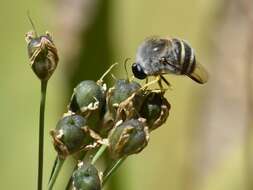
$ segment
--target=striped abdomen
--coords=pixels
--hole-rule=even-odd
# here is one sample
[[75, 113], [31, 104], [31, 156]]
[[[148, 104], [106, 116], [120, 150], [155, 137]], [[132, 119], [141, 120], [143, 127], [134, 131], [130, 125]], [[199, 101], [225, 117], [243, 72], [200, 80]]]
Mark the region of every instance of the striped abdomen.
[[182, 40], [174, 38], [171, 40], [175, 47], [175, 51], [178, 68], [180, 70], [180, 74], [185, 75], [186, 75], [192, 79], [193, 80], [201, 84], [203, 84], [207, 82], [208, 78], [208, 74], [204, 67], [197, 63], [196, 62], [195, 54], [193, 48], [191, 48], [189, 44], [188, 44], [183, 40]]
[[172, 42], [175, 46], [175, 50], [177, 58], [177, 65], [179, 65], [180, 69], [180, 74], [188, 75], [189, 74], [193, 72], [196, 64], [195, 56], [194, 51], [185, 41], [178, 39], [174, 38], [173, 37]]

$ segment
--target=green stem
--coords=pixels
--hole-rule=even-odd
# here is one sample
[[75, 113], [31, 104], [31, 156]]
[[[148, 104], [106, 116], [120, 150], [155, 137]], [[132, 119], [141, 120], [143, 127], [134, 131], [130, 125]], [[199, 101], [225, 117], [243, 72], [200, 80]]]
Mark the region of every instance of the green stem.
[[93, 158], [91, 162], [91, 163], [93, 166], [96, 162], [101, 156], [106, 149], [107, 147], [108, 146], [103, 144], [96, 153]]
[[39, 143], [38, 160], [38, 171], [37, 188], [38, 190], [42, 190], [43, 178], [43, 162], [44, 144], [44, 123], [45, 109], [46, 93], [47, 85], [47, 81], [43, 81], [42, 79], [41, 84], [41, 95], [40, 110], [39, 127]]
[[51, 178], [49, 182], [48, 189], [48, 190], [52, 190], [57, 178], [62, 167], [65, 160], [66, 159], [62, 159], [58, 157], [54, 171]]
[[53, 175], [55, 171], [56, 166], [58, 162], [58, 155], [57, 155], [54, 162], [51, 172], [48, 184], [49, 184]]
[[[66, 187], [65, 190], [70, 190], [72, 185], [72, 174], [71, 177], [70, 177]], [[77, 169], [77, 165], [72, 172], [73, 175], [73, 172]]]
[[117, 169], [125, 160], [127, 157], [128, 156], [126, 156], [122, 158], [118, 160], [117, 160], [107, 169], [106, 170], [103, 175], [102, 185], [103, 187], [109, 178]]

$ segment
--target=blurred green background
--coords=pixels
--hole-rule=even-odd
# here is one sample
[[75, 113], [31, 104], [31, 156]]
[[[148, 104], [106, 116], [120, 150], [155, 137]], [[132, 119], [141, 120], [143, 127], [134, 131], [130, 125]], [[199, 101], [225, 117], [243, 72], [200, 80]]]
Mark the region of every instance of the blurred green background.
[[[40, 91], [40, 83], [29, 67], [26, 45], [24, 38], [25, 33], [32, 29], [27, 17], [28, 9], [39, 33], [43, 34], [47, 30], [51, 32], [58, 49], [60, 57], [58, 68], [49, 82], [46, 109], [44, 185], [46, 184], [55, 156], [49, 133], [66, 109], [73, 88], [79, 81], [87, 79], [97, 80], [110, 65], [116, 62], [121, 63], [115, 73], [116, 77], [126, 77], [122, 66], [125, 58], [131, 57], [133, 62], [137, 46], [147, 37], [153, 35], [167, 35], [184, 39], [190, 42], [197, 53], [198, 59], [209, 70], [210, 80], [208, 84], [203, 86], [196, 84], [186, 77], [166, 76], [174, 88], [166, 93], [172, 107], [169, 118], [165, 125], [152, 133], [149, 145], [141, 154], [131, 156], [122, 166], [108, 185], [108, 190], [152, 190], [156, 189], [191, 190], [227, 190], [246, 189], [245, 164], [244, 163], [244, 141], [247, 136], [247, 105], [244, 92], [245, 82], [243, 76], [246, 68], [245, 59], [236, 56], [235, 49], [230, 52], [229, 48], [235, 47], [247, 49], [246, 17], [232, 1], [208, 0], [160, 0], [152, 1], [138, 0], [119, 1], [113, 0], [73, 0], [37, 1], [27, 0], [15, 1], [1, 1], [0, 6], [1, 39], [0, 48], [1, 65], [0, 74], [1, 129], [0, 136], [0, 189], [35, 189], [37, 173], [38, 122]], [[55, 189], [64, 189], [71, 167], [71, 159], [65, 164], [64, 169], [57, 182]], [[233, 60], [240, 62], [234, 70]], [[233, 61], [223, 61], [227, 55]], [[235, 109], [235, 117], [228, 113]]]

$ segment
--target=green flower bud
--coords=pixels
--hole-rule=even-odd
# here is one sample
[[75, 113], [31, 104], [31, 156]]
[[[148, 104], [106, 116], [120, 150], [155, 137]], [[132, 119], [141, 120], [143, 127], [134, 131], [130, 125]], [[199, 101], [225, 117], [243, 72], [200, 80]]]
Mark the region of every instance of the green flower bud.
[[50, 132], [50, 133], [53, 138], [54, 142], [54, 146], [60, 157], [64, 158], [69, 155], [81, 150], [82, 149], [87, 145], [91, 143], [93, 139], [92, 138], [87, 132], [84, 128], [86, 124], [86, 120], [81, 116], [77, 115], [70, 115], [63, 117], [57, 124], [56, 128]]
[[46, 35], [40, 36], [39, 37], [35, 36], [33, 32], [30, 32], [26, 34], [26, 40], [28, 44], [28, 55], [30, 60], [30, 64], [34, 72], [40, 80], [48, 80], [51, 76], [56, 68], [59, 60], [56, 47], [55, 46], [52, 39], [51, 35], [47, 32]]
[[134, 81], [130, 82], [128, 80], [120, 79], [121, 80], [117, 80], [115, 86], [109, 90], [108, 95], [108, 108], [111, 113], [113, 118], [115, 118], [117, 110], [120, 104], [121, 103], [131, 96], [132, 94], [141, 88], [140, 84]]
[[78, 169], [74, 171], [72, 178], [73, 180], [73, 184], [74, 190], [101, 190], [101, 182], [99, 176], [98, 171], [93, 165], [86, 163], [88, 164], [85, 164], [82, 162], [78, 164]]
[[168, 101], [164, 98], [163, 93], [151, 92], [149, 92], [144, 101], [142, 107], [140, 111], [140, 116], [146, 119], [149, 130], [153, 130], [157, 128], [163, 124], [164, 123], [165, 123], [169, 115], [170, 105]]
[[75, 88], [72, 96], [70, 105], [69, 106], [69, 110], [76, 113], [81, 113], [84, 115], [85, 115], [91, 110], [100, 109], [104, 106], [105, 100], [105, 89], [99, 85], [94, 81], [90, 80], [85, 80], [78, 84]]
[[117, 159], [122, 157], [125, 156], [133, 154], [138, 153], [148, 144], [149, 135], [148, 131], [148, 127], [146, 126], [145, 119], [141, 118], [137, 119], [133, 119], [122, 122], [122, 121], [117, 123], [115, 127], [116, 128], [113, 128], [108, 137], [109, 143], [109, 151], [112, 158]]
[[98, 85], [95, 81], [87, 80], [85, 80], [78, 84], [74, 90], [69, 106], [69, 110], [75, 113], [80, 114], [86, 118], [87, 119], [87, 123], [91, 128], [95, 130], [99, 126], [99, 122], [101, 118], [104, 113], [105, 99], [105, 94], [106, 88], [107, 87]]

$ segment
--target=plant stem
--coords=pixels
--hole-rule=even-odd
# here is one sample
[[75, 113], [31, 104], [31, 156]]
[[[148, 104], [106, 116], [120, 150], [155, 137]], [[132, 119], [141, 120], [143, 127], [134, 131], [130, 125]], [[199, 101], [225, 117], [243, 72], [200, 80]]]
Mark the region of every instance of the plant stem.
[[44, 144], [44, 124], [45, 108], [46, 94], [47, 84], [47, 80], [41, 80], [41, 93], [40, 110], [39, 127], [39, 143], [38, 160], [38, 171], [37, 188], [38, 190], [42, 190], [43, 178], [43, 162]]
[[125, 160], [127, 157], [128, 156], [126, 156], [122, 158], [118, 160], [117, 160], [107, 169], [106, 170], [103, 175], [102, 185], [103, 187], [109, 178], [117, 169]]
[[[72, 185], [72, 174], [71, 177], [70, 177], [66, 187], [65, 190], [70, 190]], [[73, 175], [73, 172], [77, 169], [77, 165], [72, 172]]]
[[55, 168], [53, 172], [52, 177], [50, 179], [48, 187], [48, 190], [52, 190], [56, 180], [62, 167], [65, 160], [66, 159], [62, 159], [58, 157]]
[[107, 147], [108, 146], [103, 144], [96, 153], [93, 158], [91, 162], [91, 163], [93, 166], [96, 162], [101, 156], [106, 149]]
[[53, 175], [55, 171], [56, 166], [58, 162], [58, 155], [57, 155], [54, 162], [51, 172], [48, 184], [49, 184]]

